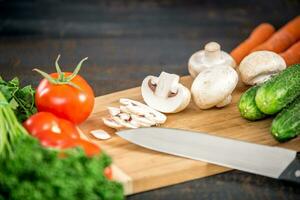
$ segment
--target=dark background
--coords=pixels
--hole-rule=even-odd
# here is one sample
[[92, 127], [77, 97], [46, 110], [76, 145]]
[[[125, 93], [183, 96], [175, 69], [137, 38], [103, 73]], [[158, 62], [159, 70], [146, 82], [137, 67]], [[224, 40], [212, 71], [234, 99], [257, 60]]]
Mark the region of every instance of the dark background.
[[[23, 84], [32, 84], [36, 86], [41, 77], [31, 70], [36, 67], [49, 72], [54, 72], [54, 62], [58, 54], [61, 54], [61, 65], [65, 71], [72, 71], [78, 61], [87, 56], [89, 60], [85, 63], [80, 73], [89, 81], [97, 96], [128, 88], [138, 86], [146, 75], [153, 74], [158, 74], [163, 70], [181, 75], [188, 75], [187, 62], [190, 55], [204, 46], [207, 41], [218, 41], [224, 50], [229, 51], [248, 36], [251, 30], [261, 22], [271, 22], [277, 29], [300, 13], [300, 2], [296, 0], [282, 1], [278, 0], [262, 1], [257, 0], [237, 1], [202, 1], [150, 0], [146, 1], [130, 0], [126, 1], [110, 0], [101, 1], [55, 0], [45, 0], [41, 1], [33, 0], [0, 0], [0, 74], [5, 80], [19, 75]], [[299, 186], [237, 171], [218, 175], [152, 191], [130, 196], [128, 200], [143, 199], [245, 199], [300, 199], [300, 191]]]

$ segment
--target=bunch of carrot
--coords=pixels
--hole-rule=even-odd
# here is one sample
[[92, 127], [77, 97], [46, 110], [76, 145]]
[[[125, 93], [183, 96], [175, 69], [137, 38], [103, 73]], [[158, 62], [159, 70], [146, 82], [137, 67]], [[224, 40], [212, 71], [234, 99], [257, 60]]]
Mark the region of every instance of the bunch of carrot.
[[288, 66], [293, 64], [300, 63], [300, 16], [297, 17], [290, 21], [276, 32], [274, 27], [270, 24], [266, 23], [263, 23], [256, 27], [245, 41], [240, 44], [230, 53], [237, 63], [238, 65], [243, 58], [253, 51], [266, 50], [272, 51], [280, 54], [283, 58]]

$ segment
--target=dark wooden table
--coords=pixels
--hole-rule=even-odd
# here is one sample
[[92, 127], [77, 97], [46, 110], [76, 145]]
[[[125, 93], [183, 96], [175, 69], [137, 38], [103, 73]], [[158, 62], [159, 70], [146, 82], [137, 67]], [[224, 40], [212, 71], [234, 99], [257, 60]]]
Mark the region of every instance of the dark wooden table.
[[[32, 84], [36, 86], [41, 77], [35, 73], [31, 71], [35, 66], [48, 72], [53, 72], [54, 61], [58, 53], [62, 55], [60, 63], [65, 71], [71, 71], [80, 59], [88, 55], [89, 59], [84, 65], [80, 74], [90, 82], [97, 96], [140, 85], [143, 78], [150, 74], [158, 74], [163, 70], [181, 75], [187, 75], [187, 62], [190, 55], [197, 50], [202, 48], [207, 41], [216, 41], [222, 44], [222, 48], [229, 51], [247, 36], [256, 25], [262, 22], [270, 22], [278, 28], [286, 22], [300, 13], [300, 2], [296, 0], [282, 1], [277, 0], [261, 2], [257, 0], [239, 1], [173, 1], [169, 0], [133, 1], [78, 1], [74, 0], [64, 1], [56, 0], [50, 1], [0, 0], [0, 75], [6, 79], [16, 76], [20, 77], [23, 84]], [[199, 199], [300, 199], [300, 186], [242, 172], [230, 172], [164, 188], [129, 196], [128, 200], [145, 199], [184, 199], [188, 200]]]

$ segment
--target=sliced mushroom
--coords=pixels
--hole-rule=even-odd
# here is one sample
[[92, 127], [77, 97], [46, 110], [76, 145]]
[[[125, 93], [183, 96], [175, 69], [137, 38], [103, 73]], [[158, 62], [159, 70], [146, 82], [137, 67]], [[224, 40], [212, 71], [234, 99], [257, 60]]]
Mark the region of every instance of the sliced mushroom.
[[102, 118], [103, 123], [107, 126], [115, 129], [119, 129], [123, 127], [120, 123], [116, 122], [114, 119], [110, 118]]
[[124, 101], [124, 99], [120, 99], [120, 103], [122, 103], [126, 106], [120, 106], [120, 107], [124, 112], [138, 115], [144, 115], [149, 111], [149, 107], [146, 106], [146, 105], [139, 102], [137, 102], [132, 100], [131, 99], [129, 103], [127, 98], [126, 100], [126, 104], [122, 101]]
[[121, 98], [120, 101], [121, 104], [125, 105], [126, 108], [119, 107], [123, 110], [125, 110], [133, 114], [140, 115], [138, 116], [143, 116], [151, 121], [152, 121], [158, 124], [161, 124], [165, 122], [167, 118], [165, 115], [155, 110], [144, 104], [137, 101], [132, 100], [123, 98]]
[[219, 66], [222, 65], [226, 65], [230, 66], [234, 68], [236, 67], [236, 64], [233, 58], [227, 53], [223, 51], [221, 51], [221, 47], [218, 43], [214, 42], [210, 42], [205, 45], [204, 50], [202, 50], [198, 51], [191, 56], [189, 60], [188, 65], [189, 72], [194, 79], [199, 73], [200, 73], [206, 69], [213, 67], [217, 65]]
[[190, 101], [191, 95], [189, 90], [181, 84], [179, 82], [179, 76], [175, 74], [171, 74], [164, 72], [162, 72], [159, 77], [151, 76], [147, 76], [143, 81], [141, 88], [143, 98], [147, 105], [154, 109], [164, 113], [174, 113], [179, 112], [187, 107]]
[[110, 139], [111, 137], [107, 132], [101, 129], [97, 129], [99, 130], [93, 130], [90, 132], [94, 137], [98, 139], [105, 140]]
[[130, 114], [126, 113], [121, 113], [117, 115], [115, 115], [121, 118], [123, 120], [127, 121], [131, 120], [131, 118]]
[[279, 55], [271, 51], [257, 51], [250, 54], [244, 58], [241, 62], [239, 66], [239, 70], [241, 77], [242, 80], [245, 84], [250, 85], [260, 84], [266, 81], [272, 76], [278, 73], [286, 68], [286, 64], [283, 58]]
[[121, 125], [126, 128], [139, 128], [140, 126], [136, 121], [132, 120], [125, 120], [121, 118], [118, 116], [112, 116], [112, 119]]
[[131, 114], [131, 118], [140, 124], [141, 126], [146, 127], [150, 127], [156, 125], [156, 124], [155, 122], [148, 119], [146, 117], [133, 114]]
[[128, 108], [126, 106], [122, 105], [120, 107], [121, 112], [132, 114]]
[[107, 107], [108, 111], [109, 111], [110, 115], [115, 116], [121, 113], [121, 110], [119, 108], [113, 107]]
[[228, 66], [221, 65], [216, 67], [207, 69], [205, 70], [197, 76], [192, 85], [191, 89], [194, 101], [197, 106], [202, 109], [207, 109], [215, 106], [219, 107], [223, 107], [227, 105], [231, 102], [231, 94], [236, 86], [238, 82], [238, 75], [236, 71], [232, 67]]
[[163, 123], [166, 121], [166, 116], [163, 114], [155, 110], [144, 104], [133, 100], [122, 98], [120, 100], [121, 105], [120, 108], [114, 107], [107, 107], [110, 117], [108, 118], [104, 118], [102, 119], [105, 125], [115, 129], [130, 128], [149, 127]]

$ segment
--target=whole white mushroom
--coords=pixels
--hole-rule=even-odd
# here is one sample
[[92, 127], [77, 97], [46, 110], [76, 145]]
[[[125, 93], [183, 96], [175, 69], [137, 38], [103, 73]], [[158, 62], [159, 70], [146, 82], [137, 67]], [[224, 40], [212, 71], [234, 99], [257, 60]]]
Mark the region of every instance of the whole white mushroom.
[[221, 46], [218, 43], [214, 42], [210, 42], [205, 45], [204, 50], [202, 50], [198, 51], [191, 56], [188, 62], [188, 68], [189, 72], [194, 79], [199, 73], [200, 73], [206, 69], [213, 67], [217, 65], [226, 65], [230, 66], [234, 68], [236, 67], [236, 64], [233, 58], [227, 53], [221, 50]]
[[192, 85], [191, 90], [194, 102], [201, 109], [206, 109], [214, 107], [223, 107], [230, 104], [232, 97], [231, 95], [236, 86], [238, 82], [238, 75], [236, 71], [232, 67], [225, 65], [220, 65], [220, 66], [209, 68], [203, 71], [197, 76]]
[[241, 62], [239, 66], [239, 71], [241, 76], [241, 80], [246, 84], [249, 85], [253, 85], [262, 83], [266, 81], [272, 76], [278, 73], [286, 68], [286, 64], [283, 58], [279, 55], [271, 51], [255, 51], [244, 58]]

